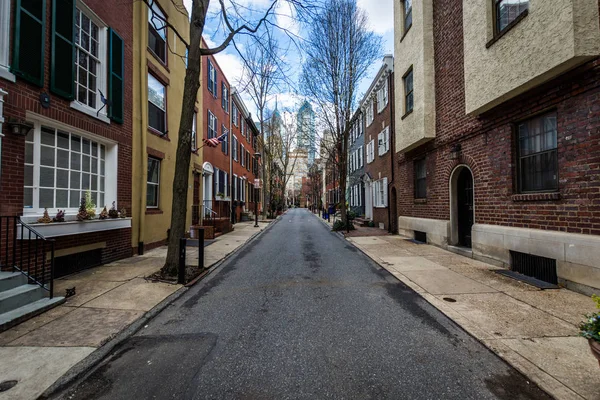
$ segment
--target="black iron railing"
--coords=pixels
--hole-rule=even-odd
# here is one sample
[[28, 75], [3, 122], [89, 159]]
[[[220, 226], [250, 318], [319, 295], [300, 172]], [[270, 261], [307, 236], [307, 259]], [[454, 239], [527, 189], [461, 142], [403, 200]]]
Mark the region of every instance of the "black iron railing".
[[55, 242], [53, 239], [47, 239], [30, 226], [21, 220], [19, 216], [0, 216], [0, 270], [4, 271], [9, 270], [15, 272], [19, 272], [26, 276], [29, 284], [36, 284], [49, 292], [49, 298], [53, 297], [54, 264]]

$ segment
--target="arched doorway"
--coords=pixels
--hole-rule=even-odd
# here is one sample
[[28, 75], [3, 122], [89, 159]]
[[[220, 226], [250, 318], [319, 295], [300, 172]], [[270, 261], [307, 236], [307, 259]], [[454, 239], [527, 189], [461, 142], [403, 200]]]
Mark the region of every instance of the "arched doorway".
[[450, 198], [451, 204], [451, 237], [450, 244], [471, 248], [472, 246], [472, 227], [474, 223], [474, 184], [472, 172], [466, 165], [459, 165], [452, 173], [450, 180], [450, 186], [451, 194]]
[[390, 205], [389, 203], [390, 211], [390, 232], [394, 234], [398, 234], [398, 224], [397, 201], [397, 197], [396, 188], [392, 187], [390, 198]]
[[203, 212], [205, 217], [212, 211], [213, 207], [213, 177], [214, 171], [213, 166], [208, 162], [203, 163]]

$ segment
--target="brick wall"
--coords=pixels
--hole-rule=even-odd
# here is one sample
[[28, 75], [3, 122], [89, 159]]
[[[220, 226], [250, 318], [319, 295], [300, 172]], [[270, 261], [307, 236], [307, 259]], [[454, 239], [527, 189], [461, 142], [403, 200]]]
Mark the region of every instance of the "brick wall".
[[[393, 141], [394, 131], [392, 114], [393, 114], [394, 105], [392, 100], [394, 91], [394, 74], [392, 73], [387, 77], [390, 96], [388, 104], [381, 113], [377, 114], [377, 101], [374, 102], [374, 119], [371, 125], [365, 129], [365, 146], [374, 139], [374, 162], [367, 164], [365, 159], [365, 173], [369, 173], [373, 181], [388, 177], [388, 195], [391, 193], [390, 184], [393, 183], [392, 174], [392, 162], [394, 151]], [[389, 218], [389, 207], [381, 208], [373, 207], [373, 220], [377, 228], [380, 222], [384, 224], [384, 229], [390, 229]], [[378, 147], [378, 134], [389, 126], [390, 138], [389, 151], [382, 156], [379, 156]]]
[[[116, 0], [86, 0], [85, 4], [97, 14], [99, 18], [118, 33], [124, 41], [124, 124], [112, 122], [108, 124], [71, 108], [69, 102], [50, 92], [51, 29], [52, 23], [51, 1], [47, 1], [45, 47], [45, 67], [44, 88], [38, 87], [18, 78], [15, 83], [0, 78], [0, 87], [10, 93], [5, 97], [4, 110], [4, 119], [14, 118], [25, 121], [26, 112], [30, 111], [74, 127], [109, 139], [118, 143], [118, 176], [106, 179], [117, 179], [117, 201], [120, 208], [131, 209], [132, 197], [132, 176], [131, 172], [132, 156], [132, 126], [133, 26], [133, 3]], [[0, 215], [21, 215], [23, 211], [24, 159], [24, 137], [16, 136], [9, 132], [8, 124], [4, 123], [3, 128], [4, 137], [2, 143], [2, 174], [0, 180]], [[102, 255], [108, 261], [131, 254], [131, 231], [127, 229], [105, 233], [94, 234], [57, 238], [57, 248], [78, 245], [91, 240], [104, 242], [103, 236], [109, 237], [110, 245]], [[47, 109], [42, 108], [39, 101], [41, 92], [49, 94], [51, 99], [51, 106]], [[109, 206], [112, 199], [105, 199]], [[11, 46], [13, 31], [11, 26]]]
[[[593, 60], [478, 117], [465, 116], [463, 60], [462, 0], [441, 0], [434, 2], [434, 29], [436, 92], [436, 139], [408, 153], [397, 155], [398, 169], [396, 183], [398, 190], [398, 215], [449, 220], [449, 178], [455, 166], [465, 164], [473, 170], [475, 197], [475, 223], [482, 223], [600, 235], [600, 59]], [[511, 124], [547, 110], [556, 110], [558, 129], [558, 150], [559, 196], [517, 195], [515, 180], [515, 140]], [[427, 157], [427, 200], [414, 200], [413, 160]], [[451, 147], [458, 142], [463, 148], [457, 160], [451, 156]]]

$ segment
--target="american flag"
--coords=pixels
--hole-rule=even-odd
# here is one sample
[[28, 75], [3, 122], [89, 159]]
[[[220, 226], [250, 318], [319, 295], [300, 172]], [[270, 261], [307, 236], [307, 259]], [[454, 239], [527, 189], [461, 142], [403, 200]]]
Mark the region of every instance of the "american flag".
[[220, 145], [225, 139], [226, 138], [228, 133], [224, 133], [218, 137], [207, 139], [203, 138], [203, 142], [209, 147], [216, 147]]

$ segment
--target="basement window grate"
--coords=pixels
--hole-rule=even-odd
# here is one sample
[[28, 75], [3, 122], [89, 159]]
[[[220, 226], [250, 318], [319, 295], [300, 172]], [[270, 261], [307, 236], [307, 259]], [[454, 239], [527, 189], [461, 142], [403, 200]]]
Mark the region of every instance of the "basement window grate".
[[414, 231], [414, 240], [419, 242], [426, 243], [427, 243], [427, 236], [426, 232], [418, 231]]
[[55, 277], [57, 278], [75, 273], [90, 268], [101, 265], [102, 255], [102, 249], [97, 249], [83, 252], [59, 257], [55, 257]]
[[515, 251], [510, 251], [511, 259], [511, 270], [542, 281], [554, 284], [558, 284], [556, 261], [557, 260], [544, 257], [527, 254]]

